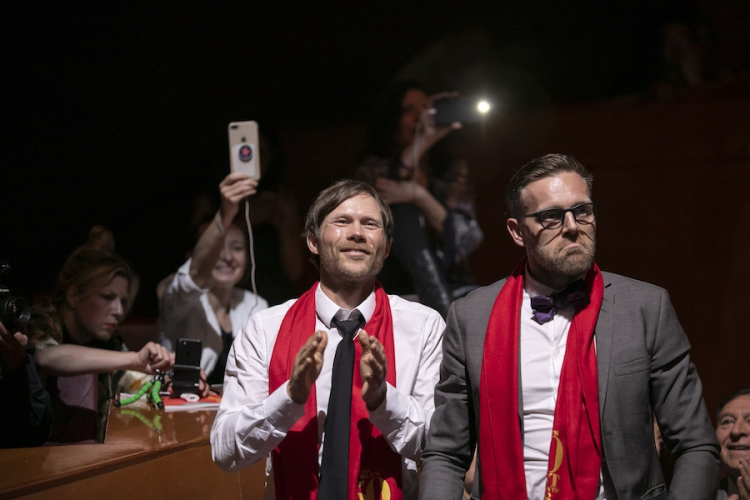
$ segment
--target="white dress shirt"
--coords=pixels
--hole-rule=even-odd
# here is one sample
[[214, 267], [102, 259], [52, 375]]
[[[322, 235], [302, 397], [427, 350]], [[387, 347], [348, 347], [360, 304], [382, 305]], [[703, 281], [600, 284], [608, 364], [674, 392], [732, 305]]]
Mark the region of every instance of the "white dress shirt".
[[[208, 297], [208, 289], [199, 288], [190, 276], [190, 259], [181, 266], [166, 290], [162, 299], [160, 317], [161, 336], [159, 342], [170, 351], [174, 351], [179, 338], [188, 338], [202, 340], [201, 367], [207, 375], [211, 374], [223, 349], [221, 329]], [[230, 298], [230, 320], [232, 324], [232, 335], [236, 336], [251, 314], [268, 308], [267, 300], [246, 290], [235, 287]]]
[[[534, 320], [531, 305], [531, 297], [539, 295], [550, 295], [556, 291], [533, 279], [527, 271], [525, 277], [525, 283], [521, 313], [520, 350], [521, 376], [523, 396], [524, 450], [524, 464], [528, 498], [532, 500], [542, 500], [545, 494], [550, 447], [556, 402], [561, 372], [566, 349], [569, 328], [575, 313], [575, 307], [568, 305], [557, 312], [552, 320], [541, 325]], [[600, 486], [597, 500], [605, 500], [604, 488], [600, 475]]]
[[[227, 362], [223, 397], [211, 432], [212, 458], [225, 471], [235, 471], [268, 456], [266, 474], [270, 474], [271, 462], [269, 454], [284, 438], [289, 430], [304, 413], [304, 405], [295, 404], [287, 395], [287, 381], [270, 395], [268, 370], [279, 328], [294, 299], [251, 316], [235, 340]], [[420, 304], [404, 300], [397, 296], [389, 296], [393, 325], [393, 333], [396, 367], [396, 387], [387, 384], [385, 403], [370, 413], [370, 420], [388, 440], [392, 448], [402, 455], [404, 497], [416, 499], [418, 486], [416, 462], [423, 451], [434, 406], [433, 396], [442, 356], [441, 344], [445, 323], [437, 312]], [[319, 436], [319, 463], [322, 456], [325, 418], [331, 387], [331, 374], [337, 345], [342, 340], [339, 331], [329, 323], [340, 308], [318, 287], [315, 294], [316, 306], [316, 330], [328, 331], [328, 343], [325, 350], [322, 370], [316, 382]], [[356, 309], [369, 321], [375, 309], [375, 294], [371, 293]]]

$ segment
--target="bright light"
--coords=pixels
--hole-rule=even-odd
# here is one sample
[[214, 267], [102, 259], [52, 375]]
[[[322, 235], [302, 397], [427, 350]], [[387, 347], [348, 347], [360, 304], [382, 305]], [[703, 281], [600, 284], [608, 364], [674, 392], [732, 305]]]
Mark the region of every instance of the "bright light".
[[477, 102], [477, 109], [479, 113], [485, 114], [490, 111], [491, 107], [490, 103], [484, 100]]

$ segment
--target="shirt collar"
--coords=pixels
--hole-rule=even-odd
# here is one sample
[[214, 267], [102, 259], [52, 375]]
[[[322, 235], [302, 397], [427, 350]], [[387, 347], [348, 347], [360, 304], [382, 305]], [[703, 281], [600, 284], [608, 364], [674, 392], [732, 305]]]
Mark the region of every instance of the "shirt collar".
[[[323, 292], [322, 288], [319, 284], [315, 292], [316, 312], [319, 318], [326, 328], [331, 329], [331, 321], [334, 316], [338, 314], [340, 310], [344, 311], [343, 315], [339, 315], [339, 319], [347, 319], [350, 312], [349, 310], [342, 308], [337, 305]], [[365, 325], [373, 315], [376, 305], [375, 294], [373, 290], [364, 301], [355, 308], [363, 316]]]
[[555, 290], [543, 284], [536, 280], [531, 276], [527, 267], [525, 271], [524, 289], [529, 296], [533, 297], [541, 295], [550, 296]]

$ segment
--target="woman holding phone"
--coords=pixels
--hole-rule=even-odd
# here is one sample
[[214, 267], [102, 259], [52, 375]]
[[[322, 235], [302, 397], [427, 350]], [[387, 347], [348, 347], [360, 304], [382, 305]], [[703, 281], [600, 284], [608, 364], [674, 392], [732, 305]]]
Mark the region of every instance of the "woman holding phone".
[[208, 376], [208, 382], [212, 384], [222, 384], [226, 361], [233, 339], [251, 314], [268, 307], [267, 302], [261, 297], [237, 286], [245, 276], [248, 266], [247, 237], [240, 226], [233, 222], [238, 213], [242, 200], [256, 193], [258, 182], [243, 173], [235, 172], [228, 175], [220, 184], [221, 208], [202, 233], [192, 252], [191, 257], [178, 270], [167, 287], [161, 300], [160, 322], [163, 334], [162, 344], [172, 350], [180, 337], [202, 340], [201, 366]]
[[435, 124], [432, 108], [435, 100], [456, 95], [447, 93], [431, 95], [418, 83], [408, 81], [392, 85], [386, 93], [369, 125], [366, 157], [356, 170], [356, 177], [373, 185], [392, 210], [395, 224], [394, 242], [379, 279], [388, 293], [403, 295], [417, 294], [420, 302], [433, 308], [446, 317], [451, 302], [475, 288], [466, 257], [482, 242], [483, 234], [475, 218], [473, 186], [466, 162], [452, 158], [443, 140], [448, 134], [462, 127], [458, 121], [441, 127]]

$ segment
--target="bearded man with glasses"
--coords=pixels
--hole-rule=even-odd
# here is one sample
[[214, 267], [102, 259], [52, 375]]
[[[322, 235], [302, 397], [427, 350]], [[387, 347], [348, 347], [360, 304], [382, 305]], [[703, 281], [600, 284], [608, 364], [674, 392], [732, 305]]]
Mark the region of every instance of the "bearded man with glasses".
[[[596, 206], [591, 199], [592, 175], [571, 156], [553, 154], [532, 161], [515, 174], [505, 194], [510, 215], [506, 226], [514, 242], [527, 252], [510, 277], [476, 291], [452, 304], [444, 336], [441, 378], [435, 392], [435, 410], [423, 459], [420, 484], [420, 499], [459, 499], [464, 476], [477, 446], [477, 462], [472, 498], [553, 500], [636, 499], [712, 499], [717, 485], [719, 450], [702, 397], [702, 385], [689, 356], [690, 346], [665, 289], [600, 270], [594, 262], [596, 247]], [[653, 426], [654, 415], [675, 461], [674, 476], [669, 490], [665, 483], [654, 444]]]

